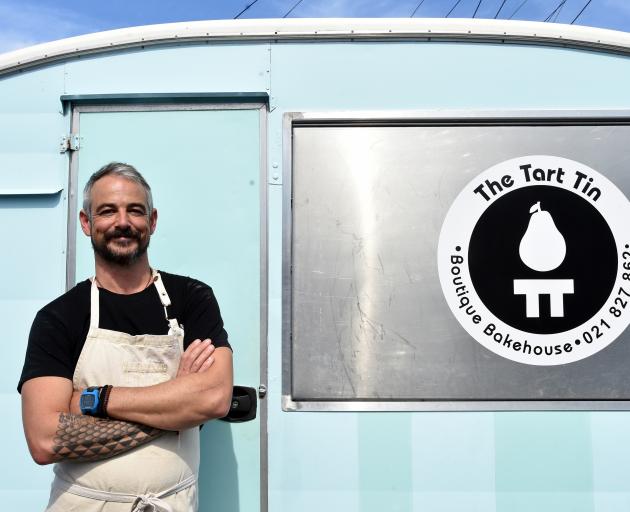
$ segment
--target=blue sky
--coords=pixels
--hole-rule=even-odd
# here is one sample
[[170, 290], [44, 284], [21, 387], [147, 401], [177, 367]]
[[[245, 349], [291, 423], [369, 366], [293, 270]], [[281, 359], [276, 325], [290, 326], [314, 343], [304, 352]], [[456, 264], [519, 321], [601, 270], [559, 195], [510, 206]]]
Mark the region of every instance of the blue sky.
[[[63, 2], [48, 0], [0, 0], [0, 53], [39, 43], [87, 33], [119, 28], [151, 24], [210, 19], [231, 19], [253, 0], [161, 0], [109, 0], [105, 2], [93, 0], [67, 0]], [[289, 17], [409, 17], [420, 3], [415, 17], [445, 17], [457, 3], [449, 17], [470, 18], [479, 4], [478, 0], [429, 0], [301, 0]], [[506, 19], [513, 15], [513, 19], [543, 21], [562, 3], [550, 21], [569, 24], [589, 0], [502, 0], [482, 0], [475, 17], [494, 18], [501, 7], [499, 18]], [[630, 31], [630, 0], [592, 0], [575, 23], [579, 24], [625, 31]], [[282, 18], [299, 0], [257, 0], [241, 18]]]

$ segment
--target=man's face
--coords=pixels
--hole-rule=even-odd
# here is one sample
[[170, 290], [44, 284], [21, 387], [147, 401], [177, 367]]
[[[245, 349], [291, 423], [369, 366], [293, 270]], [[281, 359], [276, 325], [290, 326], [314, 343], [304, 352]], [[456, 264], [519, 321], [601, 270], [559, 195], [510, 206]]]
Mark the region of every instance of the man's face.
[[92, 204], [92, 216], [91, 223], [83, 211], [81, 215], [81, 222], [84, 233], [91, 237], [92, 245], [96, 253], [101, 256], [104, 260], [118, 265], [127, 266], [138, 260], [147, 250], [151, 235], [155, 229], [157, 217], [157, 211], [148, 212], [145, 191], [141, 185], [131, 180], [122, 177], [109, 175], [98, 180], [94, 185], [91, 192]]

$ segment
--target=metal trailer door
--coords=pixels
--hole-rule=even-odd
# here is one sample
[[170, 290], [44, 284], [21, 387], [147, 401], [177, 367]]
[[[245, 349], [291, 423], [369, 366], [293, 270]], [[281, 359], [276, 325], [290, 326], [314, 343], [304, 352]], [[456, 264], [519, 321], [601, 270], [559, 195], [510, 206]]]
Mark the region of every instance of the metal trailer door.
[[[235, 384], [258, 389], [263, 381], [261, 373], [261, 342], [264, 329], [261, 312], [261, 297], [264, 290], [263, 237], [260, 231], [264, 221], [264, 161], [262, 157], [266, 110], [261, 104], [227, 105], [75, 105], [72, 132], [79, 135], [80, 148], [73, 152], [71, 160], [71, 205], [69, 233], [68, 282], [69, 287], [93, 274], [93, 257], [90, 243], [81, 231], [77, 219], [82, 201], [82, 189], [90, 174], [111, 160], [131, 163], [143, 174], [152, 188], [155, 206], [159, 211], [158, 226], [149, 250], [151, 265], [168, 272], [192, 276], [212, 286], [218, 301], [234, 352]], [[261, 464], [261, 407], [255, 420], [244, 423], [208, 422], [201, 432], [200, 510], [247, 511], [258, 510], [261, 502], [260, 468]]]

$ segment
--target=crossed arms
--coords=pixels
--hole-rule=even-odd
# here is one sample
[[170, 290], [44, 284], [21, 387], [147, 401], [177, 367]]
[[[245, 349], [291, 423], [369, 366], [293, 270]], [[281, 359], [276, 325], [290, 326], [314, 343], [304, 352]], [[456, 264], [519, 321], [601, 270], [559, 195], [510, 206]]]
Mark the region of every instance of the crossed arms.
[[63, 460], [92, 461], [103, 459], [123, 453], [163, 435], [167, 431], [175, 431], [193, 427], [211, 419], [224, 417], [229, 411], [232, 392], [232, 354], [230, 349], [225, 347], [215, 349], [208, 341], [195, 340], [186, 350], [182, 356], [177, 376], [172, 380], [152, 386], [131, 388], [113, 387], [107, 409], [109, 418], [104, 419], [81, 415], [79, 407], [79, 391], [74, 391], [71, 380], [60, 377], [39, 377], [26, 381], [22, 388], [22, 417], [27, 443], [33, 459], [39, 464], [47, 464]]

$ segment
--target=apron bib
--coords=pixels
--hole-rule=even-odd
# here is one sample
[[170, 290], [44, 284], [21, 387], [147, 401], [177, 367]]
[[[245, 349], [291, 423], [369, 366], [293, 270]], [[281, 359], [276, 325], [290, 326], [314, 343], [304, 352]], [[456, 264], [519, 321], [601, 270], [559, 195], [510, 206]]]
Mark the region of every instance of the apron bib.
[[[90, 462], [59, 462], [54, 465], [55, 476], [47, 512], [141, 512], [192, 512], [197, 510], [197, 495], [196, 482], [199, 465], [199, 429], [196, 427], [178, 432], [170, 432], [157, 439], [123, 454], [102, 461]], [[99, 328], [99, 291], [94, 278], [92, 282], [90, 328], [73, 376], [73, 389], [78, 390], [91, 386], [110, 385], [128, 387], [149, 386], [175, 378], [183, 350], [183, 330], [175, 319], [169, 319], [167, 310], [170, 300], [158, 273], [153, 271], [154, 283], [161, 300], [170, 331], [165, 335], [133, 335]]]

